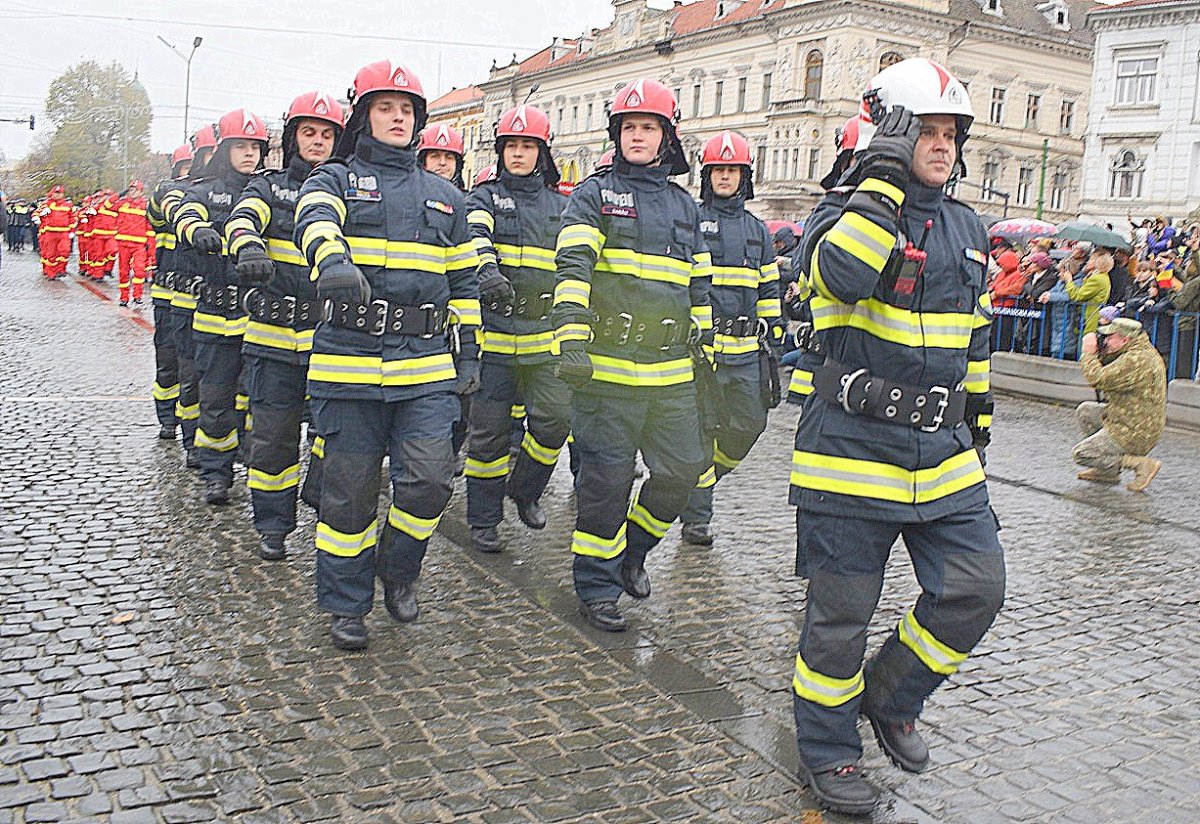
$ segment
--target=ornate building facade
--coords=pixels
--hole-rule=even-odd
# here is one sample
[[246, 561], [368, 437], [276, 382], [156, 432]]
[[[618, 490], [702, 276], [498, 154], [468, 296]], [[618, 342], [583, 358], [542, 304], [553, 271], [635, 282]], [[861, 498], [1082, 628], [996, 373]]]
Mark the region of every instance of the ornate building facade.
[[[1047, 220], [1067, 219], [1077, 212], [1091, 61], [1092, 32], [1082, 25], [1089, 0], [1049, 0], [1036, 6], [1028, 0], [697, 0], [657, 10], [642, 0], [613, 0], [614, 18], [609, 26], [555, 42], [527, 59], [493, 67], [482, 89], [484, 121], [493, 123], [501, 111], [526, 99], [549, 112], [556, 137], [554, 147], [566, 180], [586, 177], [607, 145], [606, 106], [615, 91], [632, 78], [645, 75], [658, 79], [675, 89], [682, 111], [681, 131], [686, 149], [696, 158], [706, 137], [726, 128], [744, 133], [756, 149], [756, 210], [764, 217], [799, 217], [807, 213], [821, 196], [819, 181], [833, 161], [835, 129], [857, 110], [865, 84], [878, 69], [904, 57], [928, 56], [944, 64], [968, 85], [977, 117], [965, 158], [969, 172], [956, 193], [984, 212], [1034, 215], [1041, 181]], [[697, 190], [699, 170], [680, 183]]]

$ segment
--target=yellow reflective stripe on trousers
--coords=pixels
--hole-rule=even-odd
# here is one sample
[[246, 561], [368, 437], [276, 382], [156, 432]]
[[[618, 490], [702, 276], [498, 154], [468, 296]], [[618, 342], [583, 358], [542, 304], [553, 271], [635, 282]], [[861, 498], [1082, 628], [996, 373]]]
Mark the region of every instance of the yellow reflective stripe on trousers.
[[811, 299], [814, 328], [819, 331], [846, 327], [858, 329], [885, 341], [913, 348], [931, 347], [953, 349], [965, 349], [970, 345], [973, 317], [970, 313], [920, 313], [894, 306], [875, 298], [868, 298], [851, 305], [817, 295]]
[[691, 261], [682, 261], [666, 256], [637, 252], [633, 250], [605, 247], [601, 251], [595, 266], [595, 272], [626, 275], [645, 280], [668, 283], [681, 286], [688, 286], [691, 280], [693, 265]]
[[238, 411], [245, 411], [249, 409], [249, 397], [245, 394], [239, 393], [235, 395], [235, 409]]
[[933, 672], [945, 675], [950, 675], [956, 672], [961, 664], [967, 659], [968, 653], [960, 652], [942, 643], [917, 621], [914, 612], [909, 611], [899, 623], [898, 629], [900, 641], [906, 646]]
[[214, 438], [210, 436], [201, 428], [197, 428], [194, 439], [194, 445], [199, 448], [205, 448], [219, 452], [227, 452], [236, 449], [239, 443], [238, 430], [233, 428], [227, 435], [220, 438]]
[[565, 249], [576, 246], [584, 246], [590, 249], [594, 254], [598, 255], [607, 237], [597, 228], [586, 224], [572, 224], [562, 228], [557, 236], [555, 250], [556, 254]]
[[249, 489], [267, 492], [279, 492], [298, 487], [300, 479], [300, 464], [295, 464], [278, 473], [272, 474], [253, 467], [249, 467], [247, 485]]
[[665, 521], [654, 516], [645, 506], [640, 503], [641, 487], [632, 502], [628, 514], [628, 520], [637, 525], [655, 538], [662, 538], [670, 528], [672, 521]]
[[180, 394], [180, 384], [178, 383], [168, 387], [163, 387], [155, 381], [152, 391], [152, 396], [155, 401], [167, 401], [177, 399]]
[[297, 331], [290, 328], [249, 319], [244, 336], [244, 343], [250, 344], [293, 352], [306, 352], [311, 350], [314, 331], [310, 329]]
[[267, 254], [272, 261], [307, 267], [308, 263], [300, 249], [291, 241], [277, 238], [265, 238]]
[[814, 389], [812, 372], [807, 370], [802, 370], [797, 368], [793, 370], [787, 392], [802, 395], [809, 395], [813, 393]]
[[384, 361], [380, 356], [341, 355], [313, 353], [310, 359], [308, 375], [309, 380], [333, 383], [387, 386], [408, 386], [456, 379], [456, 374], [451, 353], [440, 353], [423, 357]]
[[499, 262], [504, 265], [516, 268], [527, 268], [548, 271], [555, 271], [555, 250], [529, 245], [519, 245], [496, 243], [494, 247], [499, 256]]
[[323, 521], [318, 521], [316, 527], [316, 549], [341, 557], [356, 557], [366, 550], [376, 546], [377, 540], [378, 519], [375, 519], [364, 531], [357, 533], [346, 533], [336, 530]]
[[963, 386], [968, 393], [981, 394], [988, 392], [990, 388], [990, 359], [980, 361], [968, 361], [966, 377], [963, 382]]
[[193, 331], [228, 337], [242, 336], [245, 332], [248, 320], [246, 316], [231, 319], [199, 311], [195, 311], [193, 318]]
[[969, 448], [934, 467], [912, 470], [886, 463], [794, 450], [791, 484], [801, 488], [908, 504], [919, 504], [934, 501], [984, 481], [985, 476], [976, 450]]
[[844, 250], [876, 271], [881, 272], [889, 257], [896, 237], [890, 232], [857, 213], [846, 211], [821, 241]]
[[175, 414], [177, 419], [182, 420], [198, 420], [200, 412], [198, 403], [186, 406], [181, 404], [177, 400], [175, 408]]
[[718, 446], [714, 446], [714, 463], [728, 470], [733, 470], [740, 464], [741, 460], [732, 458], [722, 451]]
[[522, 404], [513, 404], [510, 408], [510, 417], [515, 420], [522, 420], [526, 417], [527, 413], [526, 407]]
[[851, 678], [843, 679], [835, 678], [821, 674], [810, 668], [804, 661], [801, 655], [797, 653], [792, 685], [795, 693], [799, 698], [827, 707], [837, 707], [843, 705], [864, 691], [864, 677], [861, 669]]
[[468, 457], [464, 465], [464, 476], [482, 479], [494, 479], [506, 476], [509, 471], [509, 456], [506, 455], [495, 460], [487, 462]]
[[589, 556], [607, 560], [618, 556], [626, 549], [626, 522], [622, 522], [616, 536], [610, 539], [598, 536], [578, 530], [573, 531], [571, 550], [575, 554]]
[[621, 358], [592, 354], [590, 358], [592, 362], [594, 380], [631, 386], [648, 387], [676, 385], [692, 381], [693, 376], [692, 362], [690, 358], [677, 359], [655, 363], [641, 363]]
[[531, 432], [526, 431], [522, 441], [522, 450], [534, 461], [547, 466], [553, 466], [556, 462], [562, 447], [556, 449], [544, 446], [538, 442]]
[[440, 520], [441, 515], [431, 518], [422, 518], [393, 506], [389, 510], [388, 521], [389, 525], [419, 541], [428, 540], [435, 530]]
[[760, 274], [757, 269], [741, 266], [726, 266], [713, 264], [712, 269], [712, 285], [716, 287], [747, 288], [756, 289], [760, 281]]

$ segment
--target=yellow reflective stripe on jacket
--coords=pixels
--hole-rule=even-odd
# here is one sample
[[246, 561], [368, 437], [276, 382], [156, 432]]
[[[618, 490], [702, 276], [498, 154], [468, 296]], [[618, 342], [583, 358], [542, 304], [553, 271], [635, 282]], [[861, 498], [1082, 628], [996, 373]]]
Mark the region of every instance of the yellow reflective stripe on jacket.
[[944, 675], [953, 675], [967, 658], [969, 653], [960, 652], [941, 642], [917, 621], [914, 612], [910, 610], [899, 623], [899, 640], [906, 646], [933, 672]]
[[322, 191], [311, 191], [299, 198], [296, 208], [297, 216], [304, 210], [319, 204], [327, 205], [333, 209], [342, 223], [346, 222], [347, 214], [347, 208], [343, 200], [334, 194]]
[[990, 360], [983, 360], [979, 361], [967, 361], [967, 375], [963, 382], [963, 386], [968, 393], [981, 394], [988, 392], [990, 388]]
[[915, 348], [931, 347], [953, 349], [966, 349], [970, 343], [973, 315], [965, 313], [920, 313], [894, 306], [874, 298], [868, 298], [853, 304], [847, 304], [818, 295], [813, 297], [810, 304], [815, 329], [820, 330], [849, 327], [864, 331], [879, 339], [900, 345]]
[[976, 427], [982, 429], [990, 428], [993, 416], [990, 414], [979, 414], [976, 419]]
[[788, 388], [788, 392], [800, 395], [811, 395], [814, 391], [813, 376], [811, 371], [797, 368], [793, 370]]
[[478, 299], [470, 298], [453, 298], [448, 301], [448, 306], [451, 311], [450, 316], [450, 322], [460, 324], [464, 326], [479, 326], [482, 322], [481, 307]]
[[556, 254], [565, 249], [577, 246], [585, 246], [598, 256], [607, 237], [598, 228], [585, 224], [571, 224], [562, 228], [557, 236], [555, 250]]
[[466, 217], [467, 223], [482, 226], [486, 228], [488, 232], [493, 232], [495, 224], [493, 215], [485, 209], [477, 209], [469, 212]]
[[991, 323], [993, 316], [993, 308], [991, 300], [991, 296], [988, 291], [984, 291], [978, 301], [975, 311], [973, 325], [976, 329], [984, 327]]
[[174, 250], [177, 244], [177, 240], [174, 233], [164, 231], [155, 233], [155, 239], [156, 247], [166, 250]]
[[712, 265], [712, 285], [716, 287], [747, 288], [757, 289], [760, 282], [760, 271], [749, 267]]
[[701, 331], [707, 331], [713, 328], [713, 314], [711, 305], [695, 306], [690, 306], [690, 318], [694, 321]]
[[151, 282], [151, 299], [170, 301], [174, 295], [174, 291], [162, 286], [155, 282]]
[[534, 461], [547, 466], [553, 466], [556, 462], [561, 451], [561, 447], [555, 448], [545, 446], [538, 442], [531, 432], [527, 431], [522, 440], [522, 450]]
[[249, 467], [247, 484], [249, 489], [270, 492], [281, 492], [297, 487], [300, 480], [300, 464], [294, 464], [280, 472], [272, 474], [253, 467]]
[[844, 250], [877, 272], [881, 272], [890, 256], [896, 238], [893, 234], [858, 213], [846, 211], [821, 240]]
[[763, 319], [771, 319], [779, 317], [782, 315], [781, 303], [779, 298], [768, 298], [756, 300], [756, 316]]
[[905, 195], [903, 190], [888, 182], [877, 178], [867, 178], [858, 185], [856, 190], [869, 193], [873, 192], [881, 194], [899, 205], [903, 203]]
[[180, 291], [173, 291], [170, 296], [171, 306], [181, 308], [187, 310], [194, 310], [198, 304], [197, 298], [187, 293]]
[[298, 247], [290, 240], [269, 237], [265, 238], [267, 255], [273, 261], [307, 267], [307, 261]]
[[688, 286], [692, 276], [693, 266], [691, 262], [678, 260], [667, 256], [636, 252], [632, 250], [606, 247], [601, 250], [594, 271], [632, 276], [641, 279], [683, 286]]
[[527, 334], [513, 334], [484, 329], [482, 335], [482, 351], [504, 355], [531, 355], [551, 352], [555, 333], [551, 331]]
[[479, 259], [473, 242], [469, 240], [455, 246], [445, 248], [446, 269], [450, 271], [465, 270], [476, 270], [479, 265]]
[[585, 281], [570, 279], [566, 279], [556, 284], [553, 302], [555, 306], [565, 302], [575, 303], [585, 308], [590, 307], [590, 300], [591, 284]]
[[122, 241], [130, 243], [145, 243], [150, 239], [151, 235], [126, 235], [117, 233], [115, 237], [116, 241]]
[[736, 469], [740, 464], [740, 459], [735, 459], [730, 457], [719, 448], [719, 445], [714, 445], [713, 454], [714, 464], [718, 465], [728, 470]]
[[244, 343], [294, 352], [306, 352], [312, 349], [314, 330], [310, 329], [297, 331], [289, 327], [271, 324], [250, 319], [247, 324], [244, 336]]
[[593, 379], [599, 381], [637, 387], [656, 387], [676, 385], [694, 380], [691, 358], [684, 358], [652, 363], [639, 363], [628, 359], [592, 354]]
[[197, 332], [229, 337], [243, 336], [246, 330], [248, 318], [244, 316], [232, 319], [199, 311], [195, 311], [193, 318], [192, 329]]
[[553, 333], [553, 341], [551, 345], [551, 352], [556, 355], [561, 353], [561, 344], [568, 341], [580, 341], [586, 343], [592, 339], [592, 331], [589, 325], [582, 323], [567, 323], [555, 329]]
[[766, 283], [779, 280], [780, 275], [777, 263], [772, 261], [759, 268], [759, 283]]
[[431, 518], [423, 518], [398, 508], [392, 504], [389, 510], [388, 521], [389, 525], [419, 541], [428, 540], [435, 530], [440, 520], [441, 515]]
[[492, 479], [504, 477], [509, 471], [509, 456], [506, 454], [500, 458], [487, 462], [468, 457], [464, 464], [464, 476], [480, 479]]
[[315, 240], [340, 242], [343, 238], [340, 227], [334, 222], [326, 220], [313, 222], [305, 228], [301, 238], [301, 244], [306, 252]]
[[[261, 231], [270, 224], [272, 216], [271, 208], [267, 202], [256, 196], [245, 197], [236, 204], [235, 211], [245, 208], [251, 210], [258, 219], [258, 226], [248, 226], [257, 233]], [[238, 218], [238, 220], [246, 220], [249, 218]]]
[[624, 551], [626, 547], [627, 522], [622, 521], [616, 536], [610, 539], [598, 536], [578, 530], [573, 531], [571, 551], [575, 554], [606, 559], [611, 559], [616, 557]]
[[309, 380], [335, 383], [382, 386], [409, 386], [455, 379], [456, 375], [451, 354], [447, 352], [421, 357], [385, 361], [379, 356], [343, 355], [316, 353], [311, 354], [308, 376]]
[[824, 675], [810, 668], [804, 661], [801, 655], [797, 653], [792, 687], [796, 695], [805, 700], [828, 707], [837, 707], [843, 705], [863, 692], [865, 684], [861, 668], [854, 676], [844, 679]]
[[476, 250], [480, 265], [491, 264], [495, 264], [498, 262], [491, 243], [485, 238], [480, 237], [473, 240], [473, 244]]
[[323, 521], [318, 521], [316, 527], [316, 549], [341, 557], [356, 557], [366, 550], [376, 546], [377, 540], [378, 519], [375, 519], [364, 531], [357, 533], [346, 533], [336, 530]]
[[499, 263], [506, 266], [517, 268], [521, 267], [546, 271], [556, 271], [554, 250], [536, 246], [495, 243], [494, 247], [499, 256]]
[[880, 462], [794, 450], [791, 485], [806, 489], [908, 504], [926, 504], [985, 481], [985, 476], [976, 450], [970, 448], [951, 457], [934, 467], [914, 470]]

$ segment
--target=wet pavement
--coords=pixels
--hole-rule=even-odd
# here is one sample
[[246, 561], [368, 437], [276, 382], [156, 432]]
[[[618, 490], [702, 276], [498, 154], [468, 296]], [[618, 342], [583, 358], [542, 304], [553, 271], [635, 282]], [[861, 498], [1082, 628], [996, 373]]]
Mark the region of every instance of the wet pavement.
[[[183, 469], [178, 443], [159, 443], [149, 390], [154, 375], [147, 304], [140, 312], [116, 307], [112, 282], [92, 291], [74, 278], [51, 284], [39, 277], [35, 255], [6, 255], [0, 275], [0, 760], [0, 822], [75, 821], [708, 822], [843, 822], [820, 812], [796, 779], [789, 685], [805, 584], [793, 576], [794, 512], [785, 502], [795, 410], [782, 406], [746, 463], [718, 487], [713, 550], [681, 546], [676, 526], [648, 564], [655, 594], [647, 603], [625, 602], [631, 631], [607, 636], [581, 624], [570, 585], [571, 476], [561, 467], [546, 498], [551, 528], [534, 534], [510, 517], [505, 553], [484, 557], [466, 548], [461, 485], [435, 538], [419, 589], [423, 615], [415, 625], [397, 626], [380, 607], [368, 618], [373, 643], [365, 654], [336, 654], [313, 602], [312, 513], [304, 511], [286, 563], [259, 562], [244, 485], [224, 510], [204, 506], [197, 477]], [[1200, 702], [1194, 688], [1200, 547], [1193, 487], [1200, 436], [1170, 430], [1157, 453], [1165, 466], [1146, 496], [1075, 481], [1069, 450], [1077, 438], [1070, 409], [1001, 398], [988, 463], [1009, 566], [1008, 603], [976, 653], [930, 703], [922, 722], [935, 758], [930, 772], [914, 777], [891, 767], [867, 732], [865, 768], [887, 791], [878, 822], [1192, 822], [1200, 799]], [[910, 568], [898, 546], [870, 643], [877, 644], [917, 594]]]

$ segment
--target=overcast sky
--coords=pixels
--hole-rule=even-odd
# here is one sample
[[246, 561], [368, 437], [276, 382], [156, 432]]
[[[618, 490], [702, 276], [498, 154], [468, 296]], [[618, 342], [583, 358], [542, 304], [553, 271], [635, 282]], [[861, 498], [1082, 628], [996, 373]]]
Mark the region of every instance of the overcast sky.
[[[385, 57], [404, 62], [419, 75], [430, 100], [450, 89], [485, 79], [493, 60], [506, 65], [515, 51], [521, 59], [550, 43], [551, 36], [576, 36], [587, 28], [608, 26], [612, 18], [611, 0], [260, 0], [255, 2], [156, 0], [0, 0], [0, 119], [37, 115], [38, 134], [51, 130], [41, 111], [50, 82], [73, 63], [90, 58], [105, 64], [116, 60], [138, 75], [155, 109], [150, 143], [155, 151], [170, 151], [182, 142], [186, 62], [157, 39], [160, 35], [187, 56], [194, 36], [204, 37], [192, 60], [190, 129], [233, 108], [247, 107], [271, 120], [279, 119], [293, 97], [316, 87], [342, 97], [358, 67]], [[23, 125], [0, 122], [0, 149], [11, 163], [25, 154], [35, 133]]]

